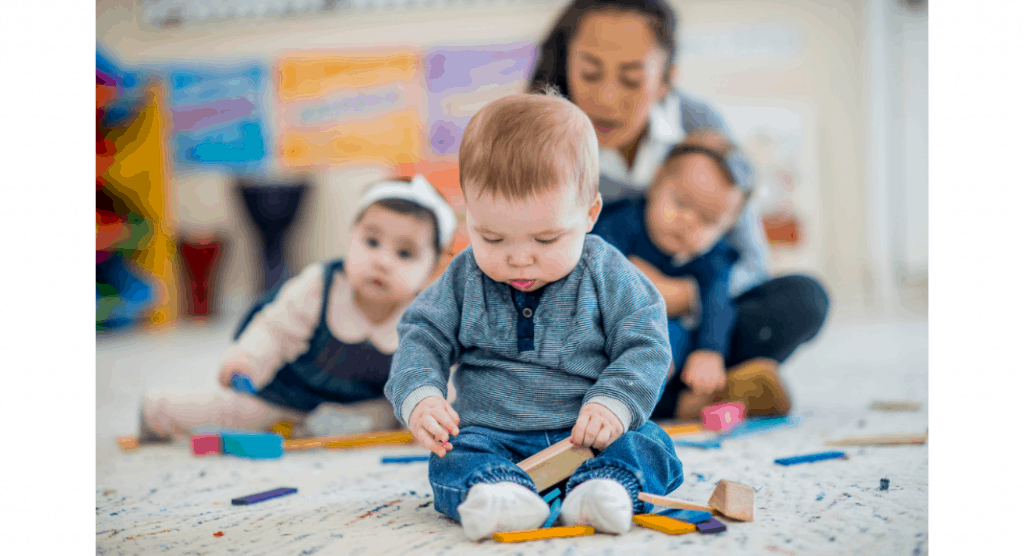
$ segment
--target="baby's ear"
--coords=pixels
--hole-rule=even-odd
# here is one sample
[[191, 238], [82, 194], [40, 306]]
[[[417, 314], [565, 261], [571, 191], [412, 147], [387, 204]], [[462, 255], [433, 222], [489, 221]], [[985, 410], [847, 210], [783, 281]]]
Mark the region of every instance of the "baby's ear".
[[591, 232], [601, 211], [603, 206], [603, 202], [601, 194], [597, 193], [594, 201], [588, 211], [588, 221], [587, 233]]

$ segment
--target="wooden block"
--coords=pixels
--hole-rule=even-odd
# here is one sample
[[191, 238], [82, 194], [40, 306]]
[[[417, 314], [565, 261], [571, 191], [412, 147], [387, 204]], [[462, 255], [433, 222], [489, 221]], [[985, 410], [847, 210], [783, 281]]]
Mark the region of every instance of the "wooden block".
[[561, 508], [561, 499], [556, 498], [550, 506], [550, 511], [549, 516], [545, 523], [542, 526], [542, 528], [551, 528], [554, 524], [560, 514]]
[[285, 440], [284, 447], [285, 451], [325, 448], [337, 449], [362, 447], [386, 444], [407, 444], [414, 441], [412, 434], [407, 430], [396, 430], [354, 434], [341, 436]]
[[663, 496], [656, 495], [642, 492], [637, 495], [639, 500], [656, 505], [661, 506], [679, 509], [712, 512], [712, 506], [696, 504]]
[[712, 519], [712, 513], [707, 511], [689, 510], [671, 508], [669, 509], [658, 512], [658, 514], [663, 516], [693, 524], [700, 523]]
[[561, 441], [534, 455], [521, 461], [517, 465], [527, 473], [534, 482], [538, 491], [542, 491], [569, 477], [583, 462], [594, 457], [593, 451], [587, 447], [578, 447], [572, 444], [568, 438]]
[[870, 410], [883, 411], [916, 412], [920, 410], [920, 403], [913, 400], [897, 400], [893, 401], [874, 401]]
[[295, 493], [297, 492], [297, 488], [280, 488], [272, 490], [234, 499], [231, 500], [232, 505], [249, 505], [270, 499]]
[[191, 437], [192, 452], [196, 455], [204, 455], [217, 453], [221, 453], [221, 438], [217, 435], [196, 435]]
[[641, 526], [659, 531], [667, 534], [674, 535], [689, 533], [696, 531], [697, 527], [694, 524], [674, 519], [658, 514], [642, 514], [633, 516], [633, 522]]
[[222, 444], [224, 453], [256, 459], [267, 459], [280, 457], [283, 453], [283, 439], [280, 435], [273, 433], [258, 433], [248, 432], [246, 433], [226, 433], [222, 435]]
[[709, 505], [723, 515], [730, 518], [742, 521], [754, 521], [754, 500], [755, 492], [752, 487], [732, 481], [720, 480], [709, 501]]
[[571, 527], [554, 527], [550, 528], [508, 532], [500, 532], [493, 535], [494, 540], [501, 542], [518, 542], [556, 538], [562, 538], [593, 535], [594, 531], [593, 527], [585, 526], [573, 526]]
[[726, 402], [706, 407], [701, 414], [701, 420], [707, 430], [716, 431], [727, 431], [734, 427], [742, 421], [746, 414], [746, 407], [740, 402]]
[[692, 423], [665, 423], [658, 425], [671, 437], [701, 433], [707, 431], [702, 423]]
[[276, 423], [270, 427], [270, 431], [281, 435], [285, 440], [291, 439], [291, 434], [294, 427], [293, 423], [285, 421], [283, 421]]
[[847, 457], [844, 452], [836, 451], [824, 452], [776, 459], [774, 463], [786, 466], [803, 463], [807, 463], [825, 460], [843, 458]]
[[918, 435], [898, 434], [885, 434], [857, 437], [848, 437], [839, 440], [825, 442], [827, 446], [861, 446], [902, 445], [918, 445], [926, 443], [928, 435], [927, 433]]
[[726, 531], [726, 526], [716, 519], [713, 518], [710, 520], [696, 525], [698, 531], [699, 531], [703, 534], [707, 534], [718, 533]]
[[139, 441], [137, 437], [129, 436], [121, 436], [118, 440], [120, 447], [123, 451], [131, 451], [135, 450], [139, 448]]

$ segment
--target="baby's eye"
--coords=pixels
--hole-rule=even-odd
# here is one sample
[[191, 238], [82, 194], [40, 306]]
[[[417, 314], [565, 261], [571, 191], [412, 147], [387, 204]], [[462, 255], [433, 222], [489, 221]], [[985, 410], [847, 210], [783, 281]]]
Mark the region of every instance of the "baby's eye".
[[499, 238], [497, 239], [493, 239], [484, 237], [483, 239], [488, 243], [493, 244], [497, 244], [503, 241]]
[[407, 260], [411, 260], [415, 258], [415, 254], [412, 250], [406, 249], [400, 249], [398, 252], [398, 256], [402, 259]]
[[560, 238], [558, 237], [554, 237], [556, 238], [544, 239], [539, 239], [535, 240], [539, 243], [544, 244], [550, 244], [558, 240]]
[[602, 77], [601, 73], [597, 72], [593, 73], [582, 73], [580, 76], [583, 81], [590, 83], [598, 82]]
[[370, 248], [375, 249], [380, 245], [380, 243], [378, 239], [373, 237], [369, 237], [365, 240], [366, 246], [367, 244]]

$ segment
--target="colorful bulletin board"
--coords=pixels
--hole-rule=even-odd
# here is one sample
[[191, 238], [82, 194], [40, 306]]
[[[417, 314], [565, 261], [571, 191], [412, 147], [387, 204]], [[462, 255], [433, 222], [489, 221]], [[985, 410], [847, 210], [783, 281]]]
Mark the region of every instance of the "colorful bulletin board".
[[420, 78], [421, 58], [415, 51], [400, 51], [333, 54], [303, 54], [285, 56], [278, 62], [277, 73], [278, 98], [280, 102], [281, 156], [286, 165], [294, 167], [312, 167], [356, 162], [413, 163], [423, 158], [422, 108], [423, 90]]
[[473, 115], [486, 104], [498, 98], [524, 90], [537, 54], [536, 44], [532, 43], [519, 43], [507, 45], [432, 48], [426, 55], [425, 71], [428, 109], [430, 121], [428, 134], [431, 152], [435, 155], [455, 158], [464, 129]]
[[258, 62], [217, 67], [187, 68], [168, 68], [166, 72], [170, 89], [170, 108], [175, 162], [181, 166], [214, 165], [236, 170], [252, 170], [260, 167], [267, 155], [267, 136], [263, 106], [268, 73]]

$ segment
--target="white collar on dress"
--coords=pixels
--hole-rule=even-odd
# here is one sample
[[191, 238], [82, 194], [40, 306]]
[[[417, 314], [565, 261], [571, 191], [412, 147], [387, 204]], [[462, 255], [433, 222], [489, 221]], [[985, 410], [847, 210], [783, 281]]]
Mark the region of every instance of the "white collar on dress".
[[601, 148], [599, 157], [600, 172], [608, 177], [628, 184], [639, 189], [645, 189], [650, 185], [669, 150], [684, 139], [686, 134], [682, 126], [682, 118], [679, 101], [671, 91], [662, 101], [652, 106], [649, 112], [648, 132], [639, 145], [633, 168], [627, 168], [625, 159], [617, 149]]

